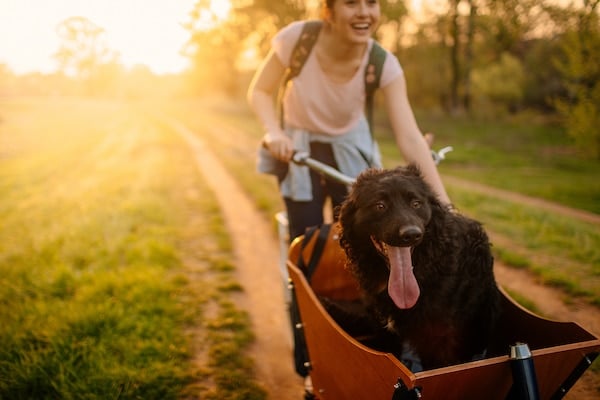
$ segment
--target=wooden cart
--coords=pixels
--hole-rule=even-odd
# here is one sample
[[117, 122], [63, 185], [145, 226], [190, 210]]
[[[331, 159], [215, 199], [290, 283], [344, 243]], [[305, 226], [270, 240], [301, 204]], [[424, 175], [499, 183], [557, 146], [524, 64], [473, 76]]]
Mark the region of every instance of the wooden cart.
[[539, 399], [561, 399], [591, 364], [600, 350], [600, 340], [575, 323], [553, 321], [539, 317], [515, 303], [503, 290], [503, 312], [495, 340], [506, 348], [505, 354], [459, 365], [413, 373], [391, 354], [376, 351], [342, 330], [330, 316], [319, 301], [317, 295], [347, 300], [359, 297], [356, 283], [344, 268], [345, 256], [335, 239], [335, 232], [323, 252], [310, 284], [297, 262], [300, 256], [309, 257], [314, 246], [314, 239], [301, 248], [301, 238], [296, 239], [289, 249], [287, 267], [294, 306], [298, 307], [300, 319], [295, 327], [305, 341], [308, 358], [306, 362], [313, 385], [315, 399], [326, 400], [433, 399], [437, 400], [500, 399], [531, 399], [517, 393], [520, 382], [516, 383], [514, 361], [509, 355], [509, 348], [516, 343], [526, 343], [532, 354], [533, 376], [535, 388], [525, 388], [539, 393]]

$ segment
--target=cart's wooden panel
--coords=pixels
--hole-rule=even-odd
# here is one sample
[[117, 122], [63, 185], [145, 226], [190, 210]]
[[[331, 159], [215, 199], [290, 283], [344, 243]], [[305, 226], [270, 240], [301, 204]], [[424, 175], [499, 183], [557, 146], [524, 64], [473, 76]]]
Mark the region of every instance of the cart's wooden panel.
[[496, 336], [496, 352], [503, 355], [482, 360], [413, 374], [392, 355], [375, 351], [361, 344], [340, 328], [320, 304], [313, 290], [294, 263], [288, 261], [288, 270], [293, 281], [312, 367], [311, 374], [316, 395], [322, 400], [337, 400], [341, 399], [366, 400], [391, 399], [394, 391], [394, 385], [399, 377], [408, 388], [422, 387], [422, 399], [468, 400], [473, 399], [505, 400], [512, 384], [512, 377], [508, 355], [510, 345], [518, 341], [527, 343], [532, 350], [541, 398], [551, 398], [587, 354], [600, 351], [600, 340], [574, 323], [550, 321], [536, 316], [518, 305], [503, 291], [503, 317]]
[[[354, 278], [350, 272], [345, 268], [346, 258], [345, 254], [339, 243], [339, 224], [332, 225], [327, 237], [326, 242], [314, 273], [310, 282], [310, 286], [314, 292], [322, 296], [338, 300], [351, 300], [358, 299], [360, 295], [358, 282]], [[288, 258], [293, 261], [297, 267], [299, 258], [302, 257], [306, 266], [308, 264], [317, 240], [318, 234], [314, 234], [306, 244], [302, 248], [301, 243], [304, 237], [297, 238], [290, 248]], [[302, 271], [306, 274], [307, 271]]]
[[509, 295], [501, 288], [503, 302], [502, 305], [503, 312], [496, 336], [500, 339], [501, 344], [520, 342], [527, 343], [531, 350], [553, 347], [568, 344], [597, 340], [595, 336], [585, 330], [574, 322], [563, 322], [546, 319], [534, 314], [511, 299]]
[[304, 332], [308, 347], [311, 366], [311, 376], [315, 393], [320, 400], [330, 400], [351, 399], [356, 400], [391, 399], [394, 391], [394, 385], [400, 376], [408, 387], [415, 378], [393, 355], [374, 351], [360, 344], [338, 327], [318, 301], [300, 270], [289, 262], [288, 268], [293, 284], [304, 327]]
[[[415, 374], [416, 378], [415, 385], [423, 387], [423, 399], [505, 399], [512, 385], [512, 374], [508, 356], [502, 356], [440, 369], [421, 372]], [[600, 347], [600, 341], [591, 341], [533, 351], [534, 363], [538, 384], [540, 399], [550, 399], [561, 387], [569, 376], [590, 351], [598, 351]]]

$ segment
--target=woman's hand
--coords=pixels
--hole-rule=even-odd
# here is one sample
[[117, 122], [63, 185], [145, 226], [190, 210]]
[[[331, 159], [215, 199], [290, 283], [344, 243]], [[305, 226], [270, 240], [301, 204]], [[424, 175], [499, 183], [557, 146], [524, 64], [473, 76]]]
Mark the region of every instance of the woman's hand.
[[279, 132], [275, 133], [269, 132], [264, 135], [263, 142], [265, 146], [269, 151], [273, 157], [281, 161], [288, 162], [290, 161], [293, 155], [294, 151], [292, 140], [288, 136], [283, 133]]

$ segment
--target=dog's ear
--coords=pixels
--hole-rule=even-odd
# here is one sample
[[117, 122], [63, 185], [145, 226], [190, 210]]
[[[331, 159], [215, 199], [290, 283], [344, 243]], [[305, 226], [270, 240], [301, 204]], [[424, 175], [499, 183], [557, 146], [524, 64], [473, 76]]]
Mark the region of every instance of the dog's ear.
[[409, 163], [405, 168], [407, 174], [412, 175], [417, 177], [422, 178], [422, 174], [420, 169], [416, 163]]
[[356, 203], [355, 194], [352, 190], [343, 202], [339, 208], [339, 219], [342, 227], [347, 227], [351, 224], [355, 214], [356, 210]]
[[353, 258], [350, 252], [351, 245], [349, 244], [354, 241], [354, 233], [353, 223], [355, 214], [357, 209], [355, 197], [352, 190], [339, 208], [338, 220], [340, 228], [340, 232], [339, 243], [346, 253], [349, 259]]
[[370, 186], [365, 183], [374, 178], [372, 177], [377, 174], [377, 169], [370, 168], [361, 172], [357, 177], [348, 194], [342, 204], [339, 210], [339, 214], [341, 225], [349, 227], [357, 210], [357, 204], [361, 195], [361, 188]]
[[[369, 168], [365, 170], [364, 170], [360, 173], [356, 179], [356, 184], [355, 182], [354, 186], [358, 186], [362, 183], [364, 186], [364, 182], [369, 180], [376, 179], [383, 173], [386, 171], [384, 169], [374, 168]], [[354, 192], [354, 187], [353, 190]]]
[[447, 211], [439, 200], [439, 199], [429, 184], [425, 180], [423, 175], [418, 165], [414, 163], [411, 163], [404, 167], [405, 174], [417, 178], [427, 191], [430, 205], [434, 214], [439, 215]]

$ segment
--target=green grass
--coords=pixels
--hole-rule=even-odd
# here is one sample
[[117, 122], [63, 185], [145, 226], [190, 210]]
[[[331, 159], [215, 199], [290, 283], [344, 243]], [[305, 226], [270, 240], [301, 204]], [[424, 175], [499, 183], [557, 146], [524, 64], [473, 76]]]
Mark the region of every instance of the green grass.
[[[18, 102], [2, 101], [0, 132], [0, 323], [0, 398], [174, 399], [183, 397], [264, 399], [266, 393], [253, 380], [251, 361], [244, 351], [253, 339], [247, 315], [228, 300], [242, 289], [233, 278], [231, 247], [215, 200], [199, 178], [187, 148], [175, 134], [149, 122], [122, 104], [97, 101], [39, 101], [25, 99]], [[192, 276], [182, 261], [193, 256], [202, 267]], [[204, 238], [192, 250], [184, 246], [197, 235]], [[193, 361], [198, 353], [206, 355], [205, 365], [197, 366]], [[191, 333], [204, 323], [209, 334]], [[191, 214], [198, 222], [191, 226]], [[190, 187], [199, 192], [191, 196]], [[232, 373], [225, 377], [224, 368]]]
[[593, 304], [600, 305], [600, 232], [595, 224], [579, 221], [525, 205], [502, 200], [484, 193], [476, 193], [449, 187], [450, 195], [455, 203], [460, 204], [461, 211], [483, 222], [485, 227], [503, 240], [493, 241], [495, 256], [510, 266], [528, 269], [538, 275], [548, 284], [561, 288], [571, 295], [581, 297]]
[[[452, 117], [430, 113], [420, 112], [416, 115], [420, 125], [424, 131], [434, 132], [436, 136], [435, 149], [450, 145], [454, 149], [443, 164], [443, 173], [548, 200], [600, 214], [600, 182], [597, 178], [597, 172], [600, 167], [600, 160], [585, 159], [578, 154], [571, 141], [557, 123], [549, 118], [528, 113], [491, 120], [471, 118], [466, 116]], [[398, 160], [397, 151], [391, 140], [389, 130], [384, 126], [380, 126], [378, 132], [384, 152], [389, 160]]]

